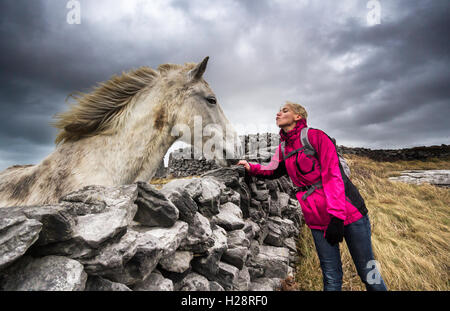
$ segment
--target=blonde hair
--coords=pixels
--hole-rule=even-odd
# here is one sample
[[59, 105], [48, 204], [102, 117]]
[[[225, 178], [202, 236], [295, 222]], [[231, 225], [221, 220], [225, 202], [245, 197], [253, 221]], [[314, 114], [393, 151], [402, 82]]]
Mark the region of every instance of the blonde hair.
[[306, 120], [308, 115], [306, 109], [302, 106], [296, 103], [288, 101], [286, 101], [286, 105], [288, 105], [294, 112], [295, 113], [299, 115], [304, 119]]

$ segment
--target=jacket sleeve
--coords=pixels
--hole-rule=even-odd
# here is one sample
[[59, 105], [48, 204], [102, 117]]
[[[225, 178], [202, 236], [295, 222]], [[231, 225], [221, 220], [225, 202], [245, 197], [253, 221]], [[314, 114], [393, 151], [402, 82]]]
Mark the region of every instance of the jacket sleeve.
[[287, 172], [284, 161], [283, 159], [280, 159], [280, 147], [279, 145], [276, 151], [270, 162], [266, 167], [258, 163], [255, 164], [249, 163], [250, 167], [248, 174], [252, 176], [256, 176], [263, 179], [269, 179], [271, 180], [279, 178], [287, 174]]
[[323, 132], [319, 130], [315, 130], [313, 134], [311, 130], [308, 133], [308, 137], [312, 145], [316, 150], [318, 159], [321, 167], [321, 176], [323, 188], [326, 197], [327, 205], [327, 211], [329, 214], [345, 221], [346, 217], [346, 210], [345, 206], [346, 202], [345, 192], [345, 188], [341, 173], [339, 166], [339, 161], [335, 146], [329, 137]]

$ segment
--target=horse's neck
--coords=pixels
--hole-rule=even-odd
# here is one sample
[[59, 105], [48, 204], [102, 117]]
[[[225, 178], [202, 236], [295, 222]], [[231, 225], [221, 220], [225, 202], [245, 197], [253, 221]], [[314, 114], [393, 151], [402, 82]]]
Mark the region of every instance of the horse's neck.
[[79, 154], [84, 154], [81, 164], [76, 169], [84, 179], [92, 179], [91, 183], [109, 185], [127, 184], [132, 183], [138, 180], [147, 181], [154, 175], [161, 161], [173, 142], [175, 138], [169, 137], [162, 135], [157, 136], [155, 132], [138, 132], [132, 133], [122, 133], [110, 136], [105, 136], [91, 137], [82, 147], [86, 151]]
[[92, 184], [115, 185], [132, 183], [138, 180], [147, 181], [153, 176], [167, 151], [177, 138], [170, 135], [170, 127], [166, 118], [159, 113], [151, 113], [149, 109], [158, 111], [157, 107], [161, 107], [161, 94], [159, 88], [152, 88], [152, 91], [138, 98], [131, 104], [129, 112], [124, 114], [114, 134], [108, 135], [98, 135], [83, 139], [72, 144], [76, 151], [79, 162], [75, 162], [71, 165], [77, 172], [78, 179], [84, 184], [87, 179]]

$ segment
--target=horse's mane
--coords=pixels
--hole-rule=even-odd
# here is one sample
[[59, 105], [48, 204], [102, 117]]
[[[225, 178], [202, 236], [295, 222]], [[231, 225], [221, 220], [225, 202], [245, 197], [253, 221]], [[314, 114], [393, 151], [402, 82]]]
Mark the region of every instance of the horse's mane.
[[72, 105], [69, 111], [55, 115], [56, 122], [52, 123], [56, 128], [60, 129], [55, 141], [56, 144], [63, 143], [69, 141], [75, 141], [86, 136], [93, 136], [101, 133], [105, 133], [113, 129], [113, 122], [124, 110], [134, 96], [154, 81], [159, 74], [151, 68], [144, 66], [128, 72], [123, 72], [121, 76], [114, 75], [107, 81], [99, 84], [92, 92], [88, 93], [75, 92], [68, 96], [75, 99], [76, 103]]
[[149, 67], [144, 66], [128, 72], [123, 72], [121, 76], [114, 75], [108, 81], [101, 83], [90, 93], [74, 92], [68, 96], [76, 99], [76, 103], [72, 105], [69, 111], [55, 115], [56, 122], [51, 124], [60, 130], [55, 140], [55, 144], [78, 140], [83, 137], [92, 136], [109, 132], [115, 129], [115, 122], [136, 95], [146, 87], [150, 87], [159, 76], [166, 76], [169, 71], [176, 70], [183, 72], [187, 72], [195, 67], [196, 63], [185, 63], [184, 65], [170, 64], [161, 64], [156, 71]]

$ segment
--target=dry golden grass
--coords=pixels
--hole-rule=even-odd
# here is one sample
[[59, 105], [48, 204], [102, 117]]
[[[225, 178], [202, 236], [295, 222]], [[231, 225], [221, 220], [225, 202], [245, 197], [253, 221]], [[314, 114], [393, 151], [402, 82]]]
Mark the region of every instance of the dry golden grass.
[[[450, 215], [450, 189], [442, 188], [430, 185], [414, 185], [389, 181], [387, 177], [398, 176], [400, 171], [410, 169], [450, 169], [450, 159], [431, 159], [426, 162], [418, 161], [377, 162], [366, 158], [353, 155], [345, 155], [352, 170], [352, 181], [359, 189], [366, 202], [372, 227], [372, 243], [376, 260], [380, 263], [382, 276], [390, 290], [450, 290], [450, 235], [449, 231]], [[310, 230], [305, 225], [301, 232], [298, 247], [300, 257], [295, 278], [300, 290], [323, 290], [321, 269]], [[340, 244], [343, 267], [343, 290], [365, 290], [365, 286], [360, 280], [345, 243]]]
[[172, 180], [177, 179], [189, 179], [199, 177], [201, 176], [196, 176], [178, 177], [174, 177], [171, 175], [170, 175], [166, 178], [153, 178], [149, 183], [153, 185], [156, 189], [160, 190], [164, 185]]

